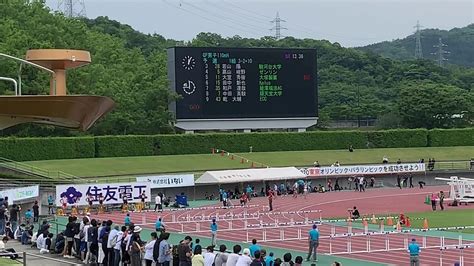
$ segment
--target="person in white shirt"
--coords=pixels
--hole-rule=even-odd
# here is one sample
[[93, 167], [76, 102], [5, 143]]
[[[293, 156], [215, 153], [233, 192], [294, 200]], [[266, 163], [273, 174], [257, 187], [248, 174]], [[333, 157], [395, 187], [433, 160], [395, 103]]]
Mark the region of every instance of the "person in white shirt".
[[236, 266], [248, 266], [252, 263], [252, 259], [250, 257], [250, 250], [247, 248], [246, 247], [243, 251], [242, 257], [241, 255], [237, 261]]
[[160, 195], [158, 194], [155, 198], [155, 208], [154, 210], [156, 213], [157, 209], [158, 207], [158, 211], [162, 212], [162, 199]]
[[151, 235], [151, 241], [146, 244], [145, 247], [145, 253], [144, 257], [146, 266], [152, 266], [153, 260], [154, 262], [153, 256], [153, 252], [154, 246], [157, 240], [157, 234], [156, 232], [152, 232]]
[[40, 250], [44, 248], [45, 241], [45, 237], [44, 233], [40, 233], [42, 234], [39, 234], [36, 240], [36, 245], [39, 250]]
[[227, 259], [226, 266], [236, 266], [236, 264], [240, 256], [239, 254], [241, 250], [241, 246], [239, 245], [234, 245], [233, 249], [233, 253], [229, 255]]
[[92, 243], [88, 241], [88, 229], [91, 227], [90, 222], [90, 218], [87, 218], [87, 215], [86, 218], [88, 219], [84, 219], [84, 225], [82, 231], [82, 232], [84, 236], [81, 242], [85, 243], [86, 247], [86, 250], [81, 252], [83, 260], [83, 261], [87, 261], [88, 257], [87, 254], [90, 249], [90, 243]]
[[116, 244], [118, 234], [119, 230], [119, 226], [117, 225], [115, 225], [113, 229], [110, 231], [109, 236], [107, 242], [108, 258], [108, 262], [110, 262], [114, 261], [114, 254], [115, 256], [114, 248]]
[[204, 258], [204, 265], [207, 266], [212, 266], [213, 262], [214, 264], [215, 257], [214, 250], [213, 246], [208, 246], [206, 249], [206, 253], [203, 254]]
[[114, 248], [114, 266], [119, 265], [120, 265], [121, 257], [121, 245], [123, 238], [125, 232], [127, 228], [126, 226], [122, 226], [121, 231], [120, 230], [117, 234], [117, 239]]

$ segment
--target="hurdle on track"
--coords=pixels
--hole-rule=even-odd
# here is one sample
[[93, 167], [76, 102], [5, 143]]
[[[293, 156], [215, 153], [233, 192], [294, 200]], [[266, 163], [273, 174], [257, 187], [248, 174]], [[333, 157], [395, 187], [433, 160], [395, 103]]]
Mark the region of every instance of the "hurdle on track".
[[235, 213], [232, 211], [221, 214], [217, 212], [207, 215], [203, 212], [200, 214], [194, 215], [188, 214], [183, 217], [177, 218], [175, 214], [171, 214], [171, 221], [166, 221], [171, 223], [192, 222], [211, 222], [214, 218], [218, 221], [242, 220], [243, 219], [259, 219], [263, 216], [274, 215], [297, 215], [305, 218], [306, 223], [309, 222], [308, 214], [313, 213], [319, 213], [319, 220], [321, 220], [321, 215], [322, 215], [320, 210], [302, 211], [273, 212], [265, 213], [259, 211], [253, 212], [249, 212], [246, 210], [240, 213]]
[[444, 251], [447, 250], [459, 250], [459, 264], [460, 266], [464, 266], [464, 250], [467, 249], [474, 248], [474, 244], [472, 242], [471, 244], [467, 244], [451, 245], [445, 245], [440, 247], [440, 265], [443, 265], [443, 261]]

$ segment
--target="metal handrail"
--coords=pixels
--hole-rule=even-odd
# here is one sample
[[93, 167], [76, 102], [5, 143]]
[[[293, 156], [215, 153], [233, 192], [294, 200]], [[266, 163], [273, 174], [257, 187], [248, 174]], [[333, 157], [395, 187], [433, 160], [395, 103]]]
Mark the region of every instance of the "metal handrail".
[[[17, 170], [48, 178], [52, 181], [70, 181], [72, 180], [82, 182], [88, 182], [88, 181], [80, 177], [61, 171], [53, 171], [53, 172], [46, 170], [27, 164], [11, 160], [6, 158], [0, 157], [0, 165], [10, 169]], [[41, 180], [44, 181], [46, 180]]]
[[15, 92], [15, 96], [18, 96], [18, 84], [16, 80], [12, 78], [4, 77], [0, 77], [0, 80], [7, 81], [11, 81], [14, 85]]
[[12, 56], [2, 53], [0, 53], [0, 56], [4, 57], [17, 61], [21, 62], [18, 74], [19, 78], [19, 88], [18, 95], [22, 96], [21, 86], [22, 88], [21, 76], [22, 64], [27, 64], [43, 70], [51, 73], [53, 82], [53, 86], [54, 96], [56, 93], [56, 74], [54, 71], [42, 66], [28, 61], [23, 59]]

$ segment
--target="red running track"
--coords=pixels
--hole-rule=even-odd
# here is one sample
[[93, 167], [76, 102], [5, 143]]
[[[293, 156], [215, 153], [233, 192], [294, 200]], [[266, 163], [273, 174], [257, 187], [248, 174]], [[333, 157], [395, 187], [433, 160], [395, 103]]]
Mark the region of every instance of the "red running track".
[[[428, 211], [431, 207], [423, 203], [426, 195], [440, 190], [449, 191], [449, 186], [436, 186], [423, 189], [403, 189], [395, 188], [373, 189], [362, 192], [347, 191], [309, 194], [307, 198], [279, 197], [274, 200], [274, 211], [291, 211], [322, 210], [322, 218], [343, 217], [347, 215], [347, 209], [357, 206], [362, 215], [370, 216], [375, 213], [379, 215], [406, 212]], [[167, 230], [179, 232], [196, 231], [196, 226], [200, 227], [201, 231], [193, 235], [210, 236], [204, 230], [209, 227], [209, 222], [191, 222], [171, 223], [173, 216], [176, 221], [195, 218], [203, 215], [208, 216], [227, 214], [243, 214], [243, 208], [230, 209], [173, 211], [166, 211], [160, 214], [150, 212], [144, 213], [131, 213], [132, 221], [137, 224], [148, 223], [145, 227], [154, 228], [153, 224], [157, 217], [162, 217], [167, 224]], [[400, 251], [385, 251], [339, 255], [345, 257], [397, 265], [406, 265], [407, 253], [404, 249]], [[306, 218], [302, 214], [296, 214], [274, 215], [270, 213], [266, 213], [257, 218], [246, 218], [248, 224], [269, 223], [277, 222], [302, 221]], [[286, 240], [284, 241], [269, 241], [262, 244], [265, 246], [302, 251], [306, 251], [307, 240]], [[242, 235], [242, 230], [226, 231], [229, 227], [229, 222], [219, 221], [219, 238], [236, 242], [246, 241], [247, 235]], [[439, 265], [440, 249], [423, 249], [420, 258], [423, 265]], [[403, 248], [405, 239], [412, 239], [410, 234], [389, 235], [391, 248]], [[443, 252], [443, 265], [454, 265], [454, 262], [459, 261], [459, 250], [449, 250]], [[351, 242], [353, 251], [362, 251], [367, 250], [367, 242], [366, 237], [352, 237]], [[344, 238], [332, 239], [332, 252], [346, 251], [348, 239]], [[263, 206], [247, 208], [247, 213], [262, 212], [262, 207], [267, 204], [266, 198], [255, 198], [249, 203]], [[385, 248], [385, 236], [372, 236], [370, 246], [371, 250]], [[465, 266], [474, 266], [474, 249], [468, 249], [464, 251]], [[123, 221], [124, 214], [119, 213], [101, 214], [98, 219], [111, 219], [115, 221]], [[296, 235], [299, 227], [306, 235], [309, 228], [304, 226], [294, 226], [285, 230], [285, 236]], [[267, 240], [280, 238], [281, 230], [266, 228], [266, 234]], [[249, 238], [263, 239], [263, 229], [248, 229]], [[329, 253], [329, 239], [322, 239], [318, 252]], [[427, 237], [427, 246], [439, 245], [439, 238]], [[327, 225], [320, 226], [321, 236], [329, 235], [331, 227]], [[232, 221], [232, 228], [243, 228], [243, 218]], [[319, 219], [319, 213], [310, 213], [305, 216], [311, 220]], [[446, 239], [444, 244], [457, 244], [459, 240], [450, 240]], [[344, 232], [348, 229], [341, 227], [336, 227], [336, 233]], [[473, 208], [473, 204], [456, 208]], [[420, 241], [421, 236], [414, 236]]]

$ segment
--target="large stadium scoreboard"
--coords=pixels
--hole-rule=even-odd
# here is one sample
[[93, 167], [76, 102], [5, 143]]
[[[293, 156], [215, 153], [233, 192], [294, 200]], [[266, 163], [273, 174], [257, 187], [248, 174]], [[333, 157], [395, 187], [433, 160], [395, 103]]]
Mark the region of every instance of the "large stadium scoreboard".
[[168, 49], [168, 74], [174, 91], [181, 96], [172, 107], [178, 121], [197, 119], [201, 120], [224, 119], [287, 118], [300, 118], [317, 117], [317, 84], [316, 49], [284, 49], [262, 48], [253, 49], [237, 48], [226, 48], [176, 47]]

